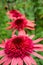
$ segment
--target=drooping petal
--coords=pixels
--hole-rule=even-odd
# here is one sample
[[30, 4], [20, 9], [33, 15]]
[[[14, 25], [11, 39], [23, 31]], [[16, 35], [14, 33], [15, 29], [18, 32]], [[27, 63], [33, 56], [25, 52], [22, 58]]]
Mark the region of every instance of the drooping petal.
[[35, 30], [35, 28], [33, 27], [27, 26], [29, 27], [25, 27], [30, 30]]
[[43, 56], [42, 56], [39, 54], [35, 52], [32, 52], [33, 55], [41, 59], [43, 59]]
[[29, 65], [25, 59], [23, 59], [26, 65]]
[[34, 48], [34, 51], [43, 51], [43, 48]]
[[27, 57], [23, 57], [25, 58], [23, 59], [26, 64], [27, 65], [32, 65], [30, 60], [28, 56], [25, 56]]
[[4, 65], [9, 65], [11, 63], [11, 59], [8, 58], [3, 64]]
[[34, 39], [33, 43], [37, 43], [43, 40], [43, 38], [39, 38], [35, 40]]
[[5, 48], [5, 45], [4, 44], [0, 44], [1, 49], [2, 48]]
[[12, 29], [12, 26], [9, 26], [5, 29], [7, 30]]
[[6, 41], [2, 40], [2, 44], [5, 44], [5, 42]]
[[34, 27], [36, 24], [29, 20], [27, 20], [28, 22], [27, 21], [27, 26]]
[[5, 55], [4, 50], [0, 50], [0, 56], [4, 56]]
[[8, 40], [8, 38], [6, 38], [5, 41], [6, 43]]
[[43, 48], [43, 44], [35, 44], [34, 47], [37, 48]]
[[31, 57], [29, 57], [32, 64], [37, 65], [36, 61], [30, 56]]
[[11, 64], [12, 65], [17, 65], [17, 59], [15, 58], [13, 58]]
[[17, 61], [18, 61], [18, 65], [23, 65], [23, 60], [20, 58], [18, 58]]
[[1, 64], [7, 60], [7, 57], [5, 56], [0, 60], [0, 64]]
[[7, 22], [7, 24], [12, 24], [12, 22]]
[[35, 35], [32, 35], [28, 37], [31, 39], [34, 38]]

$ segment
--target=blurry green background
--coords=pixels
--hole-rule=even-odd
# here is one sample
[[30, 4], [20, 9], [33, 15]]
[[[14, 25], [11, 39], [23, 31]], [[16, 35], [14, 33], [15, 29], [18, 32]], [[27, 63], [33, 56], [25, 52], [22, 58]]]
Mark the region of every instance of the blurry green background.
[[[28, 18], [26, 19], [33, 20], [34, 20], [36, 24], [37, 24], [35, 28], [36, 28], [35, 31], [33, 31], [27, 30], [27, 31], [31, 36], [31, 34], [35, 34], [36, 35], [34, 39], [36, 39], [40, 37], [43, 37], [43, 0], [0, 0], [0, 43], [2, 40], [3, 39], [12, 37], [11, 36], [12, 31], [11, 30], [7, 30], [5, 29], [8, 25], [9, 24], [5, 24], [9, 21], [10, 23], [11, 20], [7, 17], [6, 13], [8, 10], [15, 9], [19, 10], [21, 13], [26, 14], [24, 15]], [[43, 65], [43, 60], [41, 60], [35, 57], [36, 61], [38, 64], [39, 65]], [[39, 53], [43, 55], [43, 52]], [[42, 41], [41, 43], [43, 43]]]

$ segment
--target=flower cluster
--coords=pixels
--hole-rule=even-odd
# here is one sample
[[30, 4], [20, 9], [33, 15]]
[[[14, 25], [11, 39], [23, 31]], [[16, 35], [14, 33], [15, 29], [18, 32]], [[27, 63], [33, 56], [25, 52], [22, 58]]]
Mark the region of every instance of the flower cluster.
[[[2, 50], [0, 50], [0, 55], [1, 59], [0, 60], [0, 64], [4, 63], [2, 64], [5, 65], [10, 65], [8, 64], [13, 65], [23, 65], [24, 61], [26, 65], [37, 65], [36, 61], [33, 59], [32, 55], [33, 55], [41, 59], [43, 59], [43, 56], [42, 56], [36, 52], [39, 51], [43, 51], [43, 44], [38, 43], [43, 40], [43, 38], [39, 38], [35, 40], [32, 40], [32, 38], [36, 35], [33, 35], [29, 36], [29, 35], [25, 33], [24, 28], [31, 29], [29, 30], [34, 30], [35, 28], [34, 27], [36, 24], [34, 22], [27, 19], [26, 19], [25, 15], [21, 14], [18, 10], [10, 10], [12, 11], [8, 11], [7, 14], [12, 21], [13, 22], [9, 22], [7, 23], [11, 25], [6, 29], [13, 29], [14, 30], [12, 35], [10, 39], [8, 39], [2, 40], [2, 43], [0, 44], [0, 48], [2, 48]], [[15, 31], [18, 30], [18, 35], [15, 34]]]

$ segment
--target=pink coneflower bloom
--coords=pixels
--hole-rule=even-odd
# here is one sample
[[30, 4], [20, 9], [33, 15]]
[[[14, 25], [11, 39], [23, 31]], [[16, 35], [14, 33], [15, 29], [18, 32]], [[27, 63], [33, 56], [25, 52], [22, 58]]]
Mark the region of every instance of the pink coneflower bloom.
[[21, 14], [20, 11], [16, 10], [11, 10], [7, 12], [7, 14], [10, 19], [14, 19], [20, 17], [25, 17], [25, 15]]
[[17, 37], [16, 35], [11, 36], [13, 37], [7, 40], [4, 40], [6, 41], [1, 44], [0, 45], [1, 48], [5, 48], [2, 50], [0, 50], [0, 55], [2, 58], [0, 60], [0, 64], [4, 63], [2, 64], [5, 65], [10, 65], [8, 64], [14, 65], [18, 65], [16, 64], [20, 65], [24, 65], [23, 64], [24, 61], [26, 65], [30, 65], [34, 64], [32, 65], [37, 65], [36, 61], [33, 59], [32, 55], [33, 55], [41, 59], [43, 59], [43, 56], [42, 56], [35, 51], [43, 51], [43, 44], [39, 44], [37, 43], [43, 40], [43, 38], [40, 38], [36, 40], [32, 40], [32, 37], [33, 39], [34, 35], [28, 37], [27, 35], [20, 35], [20, 33]]
[[18, 17], [18, 18], [11, 22], [9, 22], [7, 23], [11, 25], [6, 28], [8, 29], [12, 29], [23, 30], [25, 28], [32, 30], [36, 29], [34, 28], [36, 24], [32, 21], [28, 20], [27, 19], [22, 17]]

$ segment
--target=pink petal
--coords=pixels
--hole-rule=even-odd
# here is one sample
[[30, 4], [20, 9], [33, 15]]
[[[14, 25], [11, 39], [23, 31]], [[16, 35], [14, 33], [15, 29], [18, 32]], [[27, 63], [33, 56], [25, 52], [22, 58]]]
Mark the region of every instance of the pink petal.
[[37, 48], [38, 47], [43, 48], [43, 44], [35, 44], [34, 47]]
[[11, 63], [11, 59], [8, 58], [3, 64], [4, 65], [9, 65]]
[[0, 44], [1, 49], [2, 48], [5, 48], [5, 45], [4, 44]]
[[30, 60], [32, 64], [37, 65], [36, 61], [30, 56]]
[[8, 30], [12, 29], [12, 26], [9, 26], [5, 29]]
[[25, 58], [23, 59], [26, 64], [27, 65], [32, 65], [30, 60], [28, 56], [25, 56], [27, 57], [23, 57]]
[[2, 40], [2, 44], [5, 44], [5, 42], [6, 41]]
[[35, 52], [32, 52], [33, 55], [41, 59], [43, 59], [43, 56], [42, 56], [39, 54]]
[[34, 51], [43, 51], [43, 48], [34, 48]]
[[25, 28], [32, 30], [36, 30], [34, 29], [36, 28], [28, 26], [28, 27]]
[[32, 35], [28, 37], [31, 39], [34, 38], [35, 35]]
[[37, 43], [43, 40], [43, 38], [38, 38], [38, 39], [33, 41], [33, 43]]
[[12, 65], [17, 65], [17, 59], [13, 58], [11, 64]]
[[6, 13], [8, 16], [8, 18], [13, 19], [13, 18], [9, 11]]
[[7, 24], [12, 24], [12, 22], [8, 22]]
[[26, 35], [26, 34], [24, 30], [20, 30], [18, 34], [19, 35]]
[[7, 60], [7, 57], [5, 56], [0, 60], [0, 64], [1, 64]]
[[28, 22], [27, 21], [27, 26], [33, 27], [37, 24], [35, 24], [29, 20], [27, 20]]
[[5, 55], [4, 50], [0, 50], [0, 56], [4, 56]]
[[5, 41], [6, 43], [8, 40], [8, 38], [6, 38]]
[[18, 65], [23, 65], [23, 60], [20, 58], [18, 58], [17, 61], [18, 61]]

